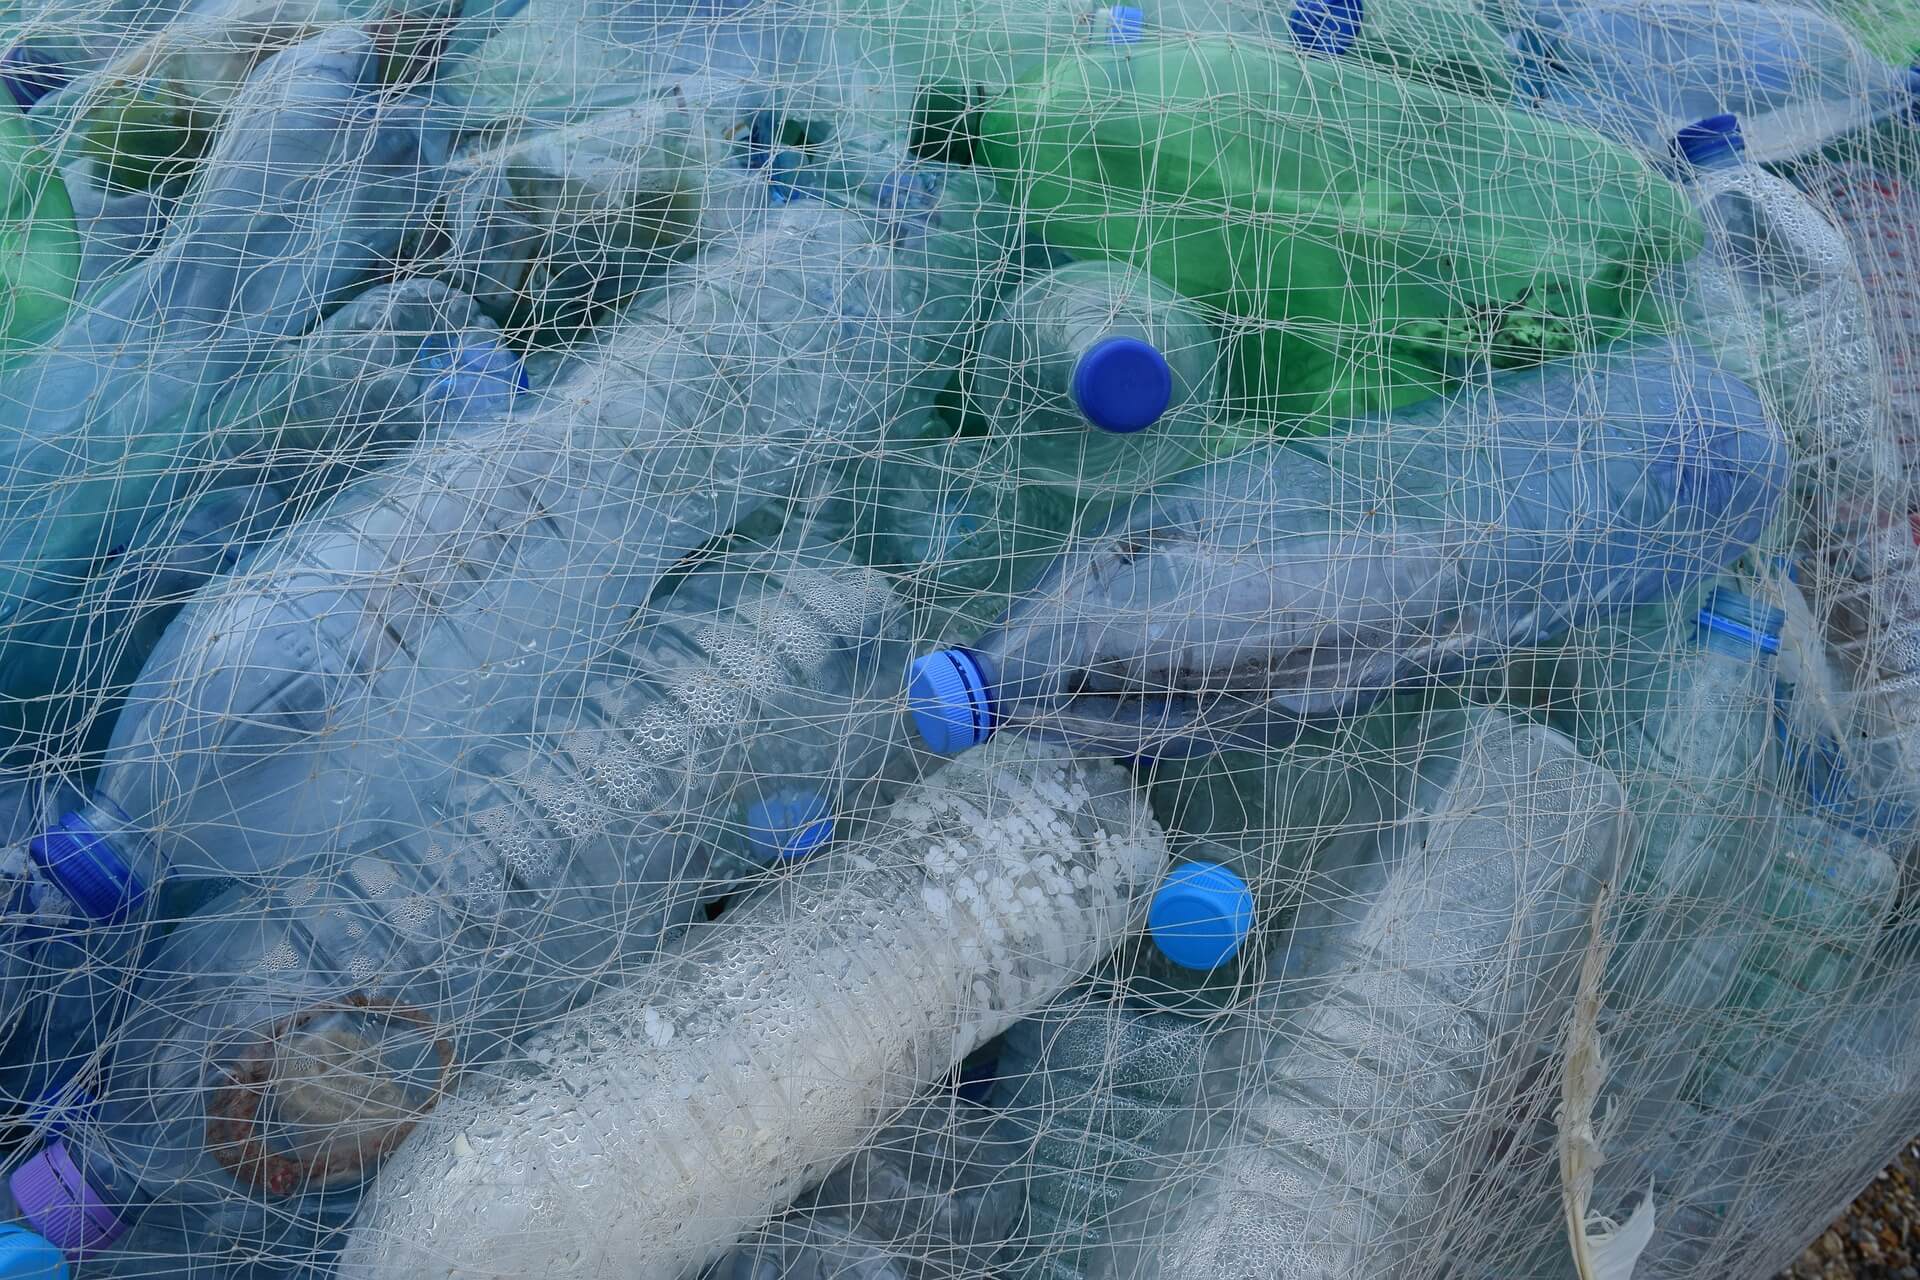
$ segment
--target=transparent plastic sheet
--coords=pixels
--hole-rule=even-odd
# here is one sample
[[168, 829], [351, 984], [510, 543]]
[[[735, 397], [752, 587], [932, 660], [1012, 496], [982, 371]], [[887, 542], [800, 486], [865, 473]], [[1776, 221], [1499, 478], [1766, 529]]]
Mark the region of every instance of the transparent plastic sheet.
[[1920, 1126], [1920, 147], [1911, 14], [1840, 0], [1187, 0], [1104, 6], [1061, 0], [24, 1], [0, 16], [0, 818], [0, 1277], [646, 1277], [650, 1280], [1771, 1277]]

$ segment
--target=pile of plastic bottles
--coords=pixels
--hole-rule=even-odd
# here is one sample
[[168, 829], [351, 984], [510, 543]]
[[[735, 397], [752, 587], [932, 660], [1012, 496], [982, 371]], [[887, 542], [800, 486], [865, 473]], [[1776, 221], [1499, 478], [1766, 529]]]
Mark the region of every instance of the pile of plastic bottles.
[[10, 0], [0, 15], [0, 1069], [0, 1277], [1238, 1280], [1768, 1277], [1920, 1124], [1920, 12], [1889, 0], [446, 0], [442, 0]]

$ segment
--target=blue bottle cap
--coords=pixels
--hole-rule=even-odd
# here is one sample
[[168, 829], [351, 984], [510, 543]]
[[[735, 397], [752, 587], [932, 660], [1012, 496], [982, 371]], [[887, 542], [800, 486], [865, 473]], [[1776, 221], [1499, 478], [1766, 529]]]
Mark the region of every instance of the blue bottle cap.
[[915, 726], [930, 750], [943, 755], [954, 755], [987, 741], [994, 729], [990, 690], [976, 659], [964, 649], [940, 650], [916, 659], [909, 669], [908, 704]]
[[1232, 958], [1252, 931], [1255, 899], [1245, 882], [1226, 866], [1210, 862], [1188, 862], [1169, 873], [1155, 892], [1148, 913], [1148, 930], [1159, 949], [1170, 961], [1186, 969], [1208, 972]]
[[47, 1137], [64, 1137], [73, 1125], [92, 1121], [97, 1115], [98, 1100], [87, 1088], [62, 1079], [45, 1086], [28, 1102], [23, 1119], [32, 1127], [43, 1130]]
[[[483, 339], [454, 346], [427, 357], [421, 362], [424, 368], [447, 370], [445, 374], [426, 389], [427, 398], [444, 401], [460, 397], [470, 398], [487, 390], [483, 382], [502, 384], [517, 391], [529, 390], [531, 384], [524, 362], [512, 351], [496, 342]], [[423, 340], [422, 351], [428, 351], [427, 342]]]
[[1777, 654], [1786, 614], [1782, 608], [1764, 606], [1745, 593], [1720, 586], [1713, 590], [1697, 616], [1697, 626], [1700, 630], [1727, 637], [1743, 644], [1753, 646], [1768, 654]]
[[1745, 150], [1745, 142], [1736, 117], [1731, 114], [1721, 114], [1705, 118], [1683, 127], [1674, 138], [1671, 149], [1677, 156], [1697, 167], [1711, 167], [1734, 162]]
[[1077, 361], [1072, 382], [1072, 396], [1083, 415], [1095, 426], [1114, 433], [1133, 433], [1155, 423], [1171, 402], [1172, 375], [1164, 356], [1149, 343], [1133, 337], [1109, 337], [1095, 344]]
[[1920, 63], [1915, 63], [1907, 68], [1906, 79], [1906, 86], [1910, 94], [1920, 100]]
[[62, 1252], [42, 1237], [18, 1225], [0, 1225], [0, 1280], [68, 1280], [70, 1273]]
[[8, 93], [22, 111], [28, 110], [50, 93], [72, 81], [72, 74], [46, 54], [25, 45], [16, 45], [0, 57], [0, 81], [4, 81]]
[[88, 916], [96, 920], [111, 921], [121, 918], [144, 899], [146, 888], [106, 838], [95, 831], [81, 814], [69, 812], [57, 824], [29, 840], [29, 854], [46, 875]]
[[1297, 0], [1288, 17], [1289, 30], [1299, 47], [1308, 52], [1331, 58], [1343, 55], [1353, 46], [1364, 18], [1363, 0]]
[[822, 791], [814, 790], [792, 792], [756, 800], [748, 809], [749, 838], [756, 854], [765, 861], [791, 860], [806, 856], [830, 842], [834, 829], [831, 807]]
[[1109, 17], [1107, 36], [1108, 43], [1118, 45], [1137, 43], [1142, 39], [1144, 31], [1144, 13], [1139, 7], [1123, 6], [1112, 6], [1108, 11]]

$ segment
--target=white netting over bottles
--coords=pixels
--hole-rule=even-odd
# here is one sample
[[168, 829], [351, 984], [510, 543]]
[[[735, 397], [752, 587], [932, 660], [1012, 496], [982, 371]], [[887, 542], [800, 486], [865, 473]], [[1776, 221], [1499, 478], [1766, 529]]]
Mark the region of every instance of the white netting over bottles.
[[1920, 1127], [1920, 71], [1920, 9], [1896, 0], [316, 0], [0, 0], [0, 1278], [863, 1280], [1611, 1280], [1773, 1276]]

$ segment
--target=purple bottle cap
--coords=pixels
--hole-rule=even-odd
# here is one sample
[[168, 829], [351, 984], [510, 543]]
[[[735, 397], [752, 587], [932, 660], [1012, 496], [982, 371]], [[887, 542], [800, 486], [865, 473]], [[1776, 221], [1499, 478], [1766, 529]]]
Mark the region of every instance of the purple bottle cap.
[[26, 1219], [42, 1236], [72, 1258], [83, 1258], [108, 1246], [122, 1235], [126, 1227], [73, 1161], [63, 1141], [55, 1141], [15, 1170], [8, 1180], [12, 1194]]

